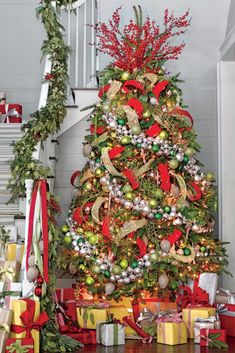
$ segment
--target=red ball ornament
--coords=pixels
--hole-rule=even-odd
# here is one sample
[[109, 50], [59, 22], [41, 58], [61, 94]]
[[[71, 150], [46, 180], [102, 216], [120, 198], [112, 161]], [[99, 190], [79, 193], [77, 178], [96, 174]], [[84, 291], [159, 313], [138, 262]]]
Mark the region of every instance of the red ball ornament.
[[34, 290], [34, 292], [36, 296], [41, 297], [42, 293], [42, 287], [40, 286], [36, 286]]
[[44, 280], [42, 276], [40, 274], [37, 278], [37, 282], [40, 286], [41, 285], [44, 283]]

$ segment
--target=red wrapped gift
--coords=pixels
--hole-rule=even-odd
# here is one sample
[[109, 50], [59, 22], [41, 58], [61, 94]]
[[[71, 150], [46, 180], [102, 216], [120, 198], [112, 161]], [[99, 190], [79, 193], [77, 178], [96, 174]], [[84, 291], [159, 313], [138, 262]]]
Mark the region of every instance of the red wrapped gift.
[[6, 340], [6, 349], [5, 353], [17, 353], [19, 350], [21, 353], [23, 346], [25, 349], [24, 351], [28, 353], [34, 353], [34, 340], [31, 338], [27, 338], [19, 339], [15, 338], [11, 338]]
[[227, 347], [226, 342], [226, 330], [220, 329], [201, 329], [200, 332], [200, 346], [208, 346], [216, 348], [219, 348], [215, 345], [220, 343], [216, 341], [219, 341], [225, 343], [221, 345], [221, 348], [225, 348]]
[[78, 333], [66, 333], [66, 336], [68, 336], [77, 341], [85, 345], [93, 344], [94, 346], [96, 343], [96, 330], [83, 329]]
[[56, 289], [56, 299], [55, 297], [57, 304], [57, 319], [59, 326], [60, 332], [63, 333], [77, 333], [78, 331], [78, 327], [76, 309], [75, 293], [73, 288], [64, 288], [62, 289]]
[[2, 122], [7, 123], [21, 123], [22, 121], [22, 105], [18, 104], [1, 104], [0, 107], [0, 116], [2, 116]]
[[231, 336], [235, 337], [235, 305], [233, 304], [226, 304], [221, 306], [222, 310], [219, 309], [219, 316], [221, 323], [221, 328], [226, 330], [226, 334], [229, 336]]

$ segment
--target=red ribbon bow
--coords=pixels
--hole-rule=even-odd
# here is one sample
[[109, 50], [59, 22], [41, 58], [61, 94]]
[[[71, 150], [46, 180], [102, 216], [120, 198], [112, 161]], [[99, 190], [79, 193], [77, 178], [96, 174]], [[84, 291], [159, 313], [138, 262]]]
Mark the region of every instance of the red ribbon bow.
[[21, 299], [26, 302], [27, 306], [27, 307], [26, 311], [21, 314], [20, 318], [22, 321], [23, 326], [13, 324], [11, 327], [11, 331], [15, 333], [21, 333], [26, 332], [25, 338], [32, 338], [32, 330], [36, 330], [39, 331], [49, 320], [49, 318], [46, 312], [44, 311], [40, 314], [36, 321], [34, 321], [35, 307], [35, 301], [34, 301], [30, 299]]
[[178, 305], [179, 305], [181, 309], [188, 307], [192, 307], [190, 308], [196, 307], [209, 306], [208, 302], [209, 300], [209, 294], [204, 290], [198, 286], [194, 286], [194, 291], [192, 292], [191, 288], [187, 286], [180, 286], [179, 288], [179, 292], [183, 290], [183, 294], [178, 294], [178, 296], [176, 300], [177, 304]]

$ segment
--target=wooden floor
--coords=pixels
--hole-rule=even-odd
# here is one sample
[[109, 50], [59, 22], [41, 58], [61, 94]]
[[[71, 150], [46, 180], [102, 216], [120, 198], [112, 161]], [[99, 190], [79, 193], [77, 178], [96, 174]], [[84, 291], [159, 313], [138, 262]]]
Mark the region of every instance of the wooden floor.
[[122, 346], [117, 346], [107, 347], [99, 345], [95, 346], [90, 345], [86, 346], [78, 352], [82, 353], [83, 352], [106, 353], [166, 353], [235, 353], [235, 338], [228, 338], [229, 350], [221, 349], [214, 349], [206, 347], [201, 347], [197, 344], [195, 344], [191, 341], [186, 345], [169, 346], [167, 345], [158, 344], [154, 342], [150, 344], [144, 344], [137, 340], [126, 340], [126, 344]]

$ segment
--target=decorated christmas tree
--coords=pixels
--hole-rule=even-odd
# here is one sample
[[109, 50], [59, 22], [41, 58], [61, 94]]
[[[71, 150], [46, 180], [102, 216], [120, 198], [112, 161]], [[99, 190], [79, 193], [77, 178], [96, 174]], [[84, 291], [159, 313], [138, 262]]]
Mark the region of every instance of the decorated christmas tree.
[[83, 152], [88, 161], [78, 177], [77, 191], [70, 208], [67, 224], [62, 227], [64, 246], [59, 259], [61, 267], [70, 271], [81, 285], [87, 287], [92, 294], [111, 297], [117, 299], [121, 296], [162, 295], [169, 290], [173, 295], [181, 284], [198, 277], [199, 273], [210, 272], [221, 273], [227, 263], [225, 250], [222, 243], [212, 237], [214, 225], [213, 213], [216, 209], [216, 192], [213, 173], [203, 172], [197, 154], [200, 149], [193, 126], [193, 119], [183, 103], [181, 90], [178, 86], [180, 75], [170, 75], [163, 66], [165, 62], [177, 59], [184, 47], [184, 43], [172, 45], [171, 40], [185, 32], [190, 23], [188, 12], [177, 18], [165, 10], [163, 30], [148, 18], [142, 23], [141, 8], [134, 8], [137, 22], [131, 21], [120, 30], [120, 9], [115, 11], [108, 25], [101, 23], [97, 24], [96, 29], [99, 51], [112, 56], [113, 62], [100, 75], [99, 101], [96, 105], [91, 116], [90, 133], [85, 138]]

